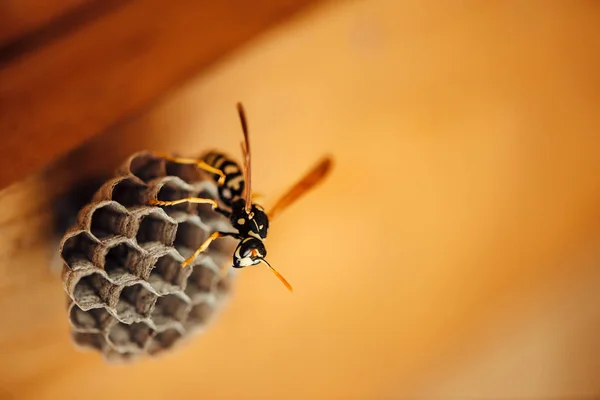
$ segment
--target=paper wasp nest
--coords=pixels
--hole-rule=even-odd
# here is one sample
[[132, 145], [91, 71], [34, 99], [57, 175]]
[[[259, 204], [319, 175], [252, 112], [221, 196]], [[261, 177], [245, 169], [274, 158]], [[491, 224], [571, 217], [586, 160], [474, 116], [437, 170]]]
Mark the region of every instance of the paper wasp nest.
[[98, 350], [108, 361], [123, 361], [146, 354], [155, 355], [171, 347], [188, 336], [205, 328], [223, 304], [230, 290], [233, 270], [222, 280], [219, 271], [223, 263], [230, 263], [235, 243], [227, 238], [215, 242], [189, 267], [182, 269], [180, 265], [214, 230], [230, 230], [229, 221], [206, 204], [194, 204], [186, 203], [162, 208], [148, 205], [148, 199], [175, 200], [190, 196], [217, 198], [217, 187], [206, 175], [191, 165], [184, 165], [167, 162], [148, 153], [138, 153], [129, 158], [117, 173], [117, 177], [105, 183], [96, 193], [92, 201], [79, 212], [77, 223], [62, 238], [59, 250], [64, 263], [62, 276], [64, 287], [68, 295], [68, 312], [73, 340], [78, 346]]

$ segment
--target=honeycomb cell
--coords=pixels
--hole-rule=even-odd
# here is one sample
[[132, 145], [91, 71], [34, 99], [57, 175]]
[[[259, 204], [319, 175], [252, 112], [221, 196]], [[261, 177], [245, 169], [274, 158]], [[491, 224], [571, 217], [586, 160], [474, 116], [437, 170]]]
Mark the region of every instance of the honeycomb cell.
[[[157, 200], [162, 201], [171, 201], [180, 200], [188, 197], [192, 197], [191, 191], [178, 185], [177, 181], [170, 180], [163, 184], [159, 189], [156, 196]], [[170, 215], [170, 213], [178, 211], [189, 212], [196, 207], [191, 203], [185, 202], [183, 203], [174, 205], [164, 206], [164, 210]]]
[[120, 321], [122, 322], [129, 323], [138, 322], [149, 317], [153, 311], [156, 301], [156, 296], [141, 284], [135, 284], [125, 287], [121, 292], [116, 307], [116, 311]]
[[101, 333], [74, 332], [72, 333], [72, 338], [75, 343], [79, 346], [85, 348], [93, 349], [101, 351], [106, 347], [106, 341], [104, 335]]
[[99, 304], [105, 304], [103, 294], [107, 291], [107, 287], [111, 284], [99, 273], [93, 273], [79, 279], [73, 290], [73, 298], [79, 307], [85, 311], [89, 310], [90, 308], [94, 308]]
[[232, 288], [235, 278], [236, 272], [230, 267], [230, 271], [223, 277], [218, 281], [216, 288], [216, 294], [221, 298], [227, 296], [230, 292]]
[[146, 195], [147, 187], [141, 184], [137, 181], [131, 178], [127, 179], [124, 179], [119, 182], [113, 187], [111, 196], [114, 201], [128, 208], [133, 206], [146, 204]]
[[205, 241], [209, 234], [198, 224], [191, 221], [188, 221], [179, 223], [174, 243], [174, 247], [185, 257], [188, 257]]
[[194, 305], [190, 311], [188, 318], [186, 322], [186, 328], [190, 330], [203, 327], [209, 323], [215, 309], [215, 305], [209, 301], [205, 301]]
[[114, 322], [114, 317], [103, 307], [86, 311], [84, 311], [76, 305], [74, 303], [71, 308], [70, 317], [70, 321], [75, 328], [82, 331], [93, 332], [99, 332], [103, 331]]
[[93, 255], [98, 245], [85, 231], [82, 231], [66, 239], [62, 248], [61, 255], [64, 261], [70, 269], [76, 269], [78, 264], [82, 261], [90, 261], [93, 259]]
[[104, 206], [96, 209], [91, 216], [91, 233], [97, 238], [101, 240], [114, 235], [126, 235], [126, 231], [128, 215], [120, 207], [116, 207], [114, 203], [109, 203]]
[[212, 242], [205, 252], [206, 257], [212, 261], [219, 269], [225, 268], [225, 264], [233, 265], [233, 254], [237, 245], [238, 241], [236, 239], [228, 237], [219, 238], [219, 239]]
[[168, 326], [173, 322], [182, 322], [186, 319], [191, 307], [191, 305], [182, 299], [179, 295], [171, 294], [157, 298], [156, 305], [152, 314], [152, 319], [158, 328]]
[[175, 239], [177, 228], [177, 224], [168, 219], [163, 215], [157, 212], [153, 212], [141, 218], [140, 225], [136, 237], [137, 242], [142, 246], [154, 242], [158, 242], [168, 246], [172, 245]]
[[[212, 225], [219, 221], [227, 220], [224, 216], [214, 211], [210, 204], [197, 204], [194, 211], [200, 218], [202, 222], [208, 225]], [[205, 198], [214, 200], [218, 200], [218, 196], [216, 195], [216, 191], [209, 189], [205, 184], [203, 186], [197, 195], [197, 197], [201, 198]]]
[[105, 257], [104, 268], [110, 279], [117, 280], [125, 274], [131, 274], [136, 275], [139, 269], [139, 265], [143, 257], [141, 252], [126, 242], [121, 242], [108, 250]]
[[178, 177], [187, 183], [192, 184], [201, 180], [202, 178], [202, 174], [195, 165], [189, 164], [182, 164], [169, 161], [166, 161], [165, 168], [166, 166], [166, 176], [174, 176]]
[[115, 364], [120, 364], [131, 363], [139, 359], [141, 354], [137, 353], [127, 352], [121, 352], [107, 345], [103, 351], [103, 357], [108, 363]]
[[207, 266], [206, 260], [195, 266], [187, 282], [185, 292], [192, 300], [194, 302], [201, 298], [203, 298], [214, 290], [219, 279], [218, 275], [214, 268]]
[[156, 335], [150, 343], [147, 352], [152, 355], [156, 355], [173, 347], [183, 336], [181, 332], [176, 329], [169, 329], [162, 332], [157, 333]]
[[160, 257], [159, 257], [154, 267], [151, 271], [149, 278], [150, 285], [160, 294], [172, 293], [172, 292], [184, 290], [188, 278], [192, 272], [190, 268], [181, 268], [181, 261], [175, 258], [171, 253], [168, 253]]
[[149, 153], [139, 153], [130, 160], [129, 170], [132, 175], [147, 183], [159, 177], [163, 177], [166, 173], [165, 168], [165, 163], [162, 159], [155, 157]]
[[138, 352], [146, 348], [147, 344], [151, 340], [155, 333], [147, 324], [141, 322], [130, 324], [119, 323], [113, 325], [110, 329], [107, 336], [107, 340], [110, 345], [121, 353], [125, 352], [129, 352], [133, 353]]

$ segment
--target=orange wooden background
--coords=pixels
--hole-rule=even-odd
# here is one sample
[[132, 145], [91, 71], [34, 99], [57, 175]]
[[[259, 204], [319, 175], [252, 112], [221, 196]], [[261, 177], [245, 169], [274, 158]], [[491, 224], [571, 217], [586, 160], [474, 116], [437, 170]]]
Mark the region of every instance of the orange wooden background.
[[[2, 192], [0, 212], [4, 241], [0, 243], [3, 329], [0, 338], [0, 387], [8, 397], [23, 399], [120, 398], [375, 398], [591, 398], [600, 395], [600, 345], [596, 335], [600, 329], [600, 208], [599, 23], [600, 9], [592, 2], [405, 2], [374, 0], [329, 3], [267, 34], [218, 63], [144, 115], [94, 139], [53, 166]], [[214, 145], [236, 154], [241, 134], [234, 106], [239, 99], [246, 105], [252, 137], [255, 188], [266, 195], [266, 206], [323, 153], [333, 153], [337, 164], [329, 180], [273, 223], [268, 244], [270, 262], [286, 275], [297, 291], [291, 296], [265, 269], [242, 270], [234, 300], [207, 334], [166, 357], [126, 367], [108, 367], [95, 354], [76, 352], [68, 341], [63, 292], [47, 268], [51, 253], [49, 200], [74, 183], [103, 172], [137, 149], [148, 148], [194, 154]]]
[[200, 70], [268, 28], [283, 21], [316, 0], [257, 0], [251, 3], [239, 0], [203, 1], [171, 0], [167, 2], [160, 0], [57, 0], [36, 6], [32, 0], [5, 0], [0, 5], [0, 127], [4, 139], [0, 151], [0, 189], [20, 180], [45, 166], [92, 137], [142, 113], [173, 88], [179, 86]]

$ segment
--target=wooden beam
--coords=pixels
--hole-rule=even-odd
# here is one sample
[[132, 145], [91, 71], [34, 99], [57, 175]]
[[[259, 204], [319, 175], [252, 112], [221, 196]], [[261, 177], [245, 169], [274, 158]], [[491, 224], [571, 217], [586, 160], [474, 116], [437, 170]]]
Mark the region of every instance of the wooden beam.
[[[24, 37], [30, 37], [31, 34], [38, 33], [47, 29], [50, 25], [57, 26], [64, 26], [64, 18], [70, 15], [78, 14], [88, 6], [95, 3], [99, 4], [100, 2], [92, 0], [57, 0], [42, 2], [35, 0], [3, 0], [0, 4], [0, 53], [5, 45], [20, 41]], [[51, 24], [52, 20], [57, 20], [58, 23]]]
[[[0, 192], [0, 399], [127, 399], [184, 398], [277, 399], [346, 398], [461, 399], [478, 392], [481, 398], [550, 398], [558, 392], [569, 398], [600, 393], [597, 333], [600, 329], [594, 286], [600, 287], [600, 156], [599, 80], [600, 62], [599, 8], [593, 2], [461, 2], [366, 0], [332, 4], [283, 28], [203, 75], [140, 117], [97, 136], [49, 167]], [[332, 152], [336, 163], [329, 179], [274, 221], [268, 240], [269, 259], [295, 286], [292, 296], [263, 268], [241, 270], [232, 302], [208, 332], [161, 359], [123, 367], [106, 366], [95, 353], [81, 353], [70, 344], [63, 286], [47, 265], [57, 246], [53, 233], [57, 221], [64, 227], [64, 210], [76, 211], [83, 184], [107, 174], [132, 152], [146, 148], [191, 156], [216, 148], [239, 158], [241, 131], [233, 103], [243, 100], [251, 129], [254, 186], [268, 206], [322, 154]], [[483, 359], [492, 359], [491, 368], [464, 368]]]
[[263, 30], [316, 0], [264, 0], [249, 2], [240, 0], [206, 1], [172, 0], [146, 0], [140, 1], [119, 2], [117, 7], [90, 19], [77, 29], [46, 43], [44, 37], [38, 38], [40, 47], [30, 41], [21, 49], [13, 47], [0, 55], [0, 131], [2, 135], [0, 146], [0, 188], [15, 182], [76, 147], [91, 137], [148, 106], [167, 91], [180, 84], [218, 58]]

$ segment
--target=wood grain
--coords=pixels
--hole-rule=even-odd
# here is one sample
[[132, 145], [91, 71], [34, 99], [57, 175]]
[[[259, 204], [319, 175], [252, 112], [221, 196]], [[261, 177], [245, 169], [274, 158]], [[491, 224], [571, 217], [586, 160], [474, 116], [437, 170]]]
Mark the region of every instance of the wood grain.
[[123, 2], [104, 2], [100, 5], [106, 9], [107, 4], [117, 5], [64, 36], [60, 36], [39, 48], [28, 49], [22, 54], [12, 48], [0, 68], [0, 130], [3, 134], [0, 149], [0, 187], [4, 187], [38, 169], [100, 132], [140, 111], [162, 95], [241, 43], [314, 1], [310, 0], [263, 0], [250, 3], [237, 0], [219, 1], [148, 0]]
[[41, 2], [34, 0], [3, 0], [0, 4], [0, 49], [2, 49], [11, 42], [31, 33], [42, 30], [54, 20], [65, 16], [94, 2], [98, 3], [98, 1], [90, 0], [57, 0], [46, 2]]
[[[272, 32], [219, 63], [143, 115], [93, 139], [51, 167], [0, 193], [0, 308], [3, 318], [0, 334], [0, 388], [9, 397], [23, 399], [91, 399], [170, 398], [392, 399], [403, 398], [595, 398], [600, 391], [597, 336], [600, 326], [597, 307], [600, 257], [600, 149], [598, 8], [591, 2], [404, 2], [375, 0], [330, 4]], [[242, 271], [234, 299], [214, 327], [203, 336], [164, 358], [125, 367], [108, 367], [92, 353], [80, 353], [68, 342], [63, 290], [49, 269], [56, 202], [66, 206], [64, 194], [77, 184], [105, 174], [132, 151], [148, 148], [194, 155], [213, 146], [238, 155], [241, 135], [234, 102], [244, 101], [252, 142], [255, 189], [265, 195], [266, 208], [324, 153], [333, 153], [335, 164], [329, 180], [284, 212], [272, 225], [268, 241], [269, 259], [295, 286], [291, 296], [268, 271], [259, 268]]]

